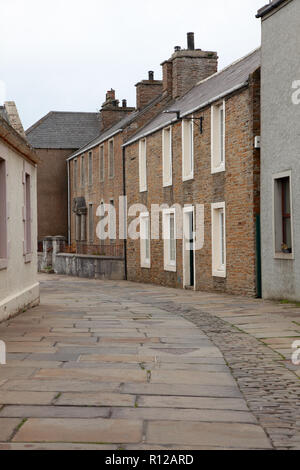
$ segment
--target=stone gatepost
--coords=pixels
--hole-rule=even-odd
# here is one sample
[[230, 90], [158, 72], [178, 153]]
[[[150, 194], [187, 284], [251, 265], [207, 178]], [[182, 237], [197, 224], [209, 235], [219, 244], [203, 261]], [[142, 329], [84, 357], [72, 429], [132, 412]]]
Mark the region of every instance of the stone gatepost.
[[41, 271], [45, 271], [47, 272], [52, 269], [52, 250], [53, 252], [52, 238], [54, 237], [48, 236], [43, 239], [43, 254], [41, 266]]
[[57, 254], [64, 251], [66, 243], [66, 238], [62, 236], [48, 236], [43, 239], [43, 256], [41, 266], [41, 271], [48, 272], [54, 272], [56, 259]]

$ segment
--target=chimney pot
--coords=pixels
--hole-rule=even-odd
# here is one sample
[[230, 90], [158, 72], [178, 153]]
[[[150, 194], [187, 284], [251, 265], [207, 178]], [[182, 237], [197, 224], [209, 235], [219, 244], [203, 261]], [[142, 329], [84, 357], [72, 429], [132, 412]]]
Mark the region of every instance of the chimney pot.
[[122, 107], [125, 108], [127, 107], [127, 101], [128, 100], [124, 99], [122, 101]]
[[153, 71], [149, 71], [148, 73], [148, 77], [149, 81], [153, 81], [154, 79], [154, 72]]
[[188, 34], [187, 32], [187, 44], [188, 50], [193, 50], [195, 49], [194, 40], [194, 34], [193, 32], [189, 32]]
[[175, 52], [177, 52], [181, 50], [181, 47], [179, 46], [175, 46], [174, 49]]

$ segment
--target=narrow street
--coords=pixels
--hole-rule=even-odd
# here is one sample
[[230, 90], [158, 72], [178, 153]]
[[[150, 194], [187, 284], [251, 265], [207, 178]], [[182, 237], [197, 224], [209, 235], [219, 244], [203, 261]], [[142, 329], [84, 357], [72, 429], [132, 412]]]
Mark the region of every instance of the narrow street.
[[0, 325], [0, 337], [7, 345], [7, 365], [0, 366], [0, 449], [198, 449], [300, 449], [300, 389], [299, 384], [300, 368], [291, 364], [292, 342], [300, 338], [300, 309], [292, 305], [214, 294], [186, 291], [126, 282], [98, 281], [52, 275], [41, 275], [41, 304]]

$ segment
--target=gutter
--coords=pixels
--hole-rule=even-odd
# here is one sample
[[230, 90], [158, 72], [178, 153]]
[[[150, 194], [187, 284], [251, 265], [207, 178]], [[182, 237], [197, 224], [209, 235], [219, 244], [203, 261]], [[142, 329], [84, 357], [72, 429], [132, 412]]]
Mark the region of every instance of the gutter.
[[285, 3], [287, 3], [287, 0], [274, 0], [273, 2], [265, 6], [258, 10], [256, 17], [257, 18], [262, 18], [269, 13], [278, 7]]
[[[180, 118], [184, 118], [186, 116], [202, 109], [206, 107], [216, 101], [238, 90], [248, 86], [249, 82], [248, 80], [243, 82], [213, 98], [189, 110], [180, 115]], [[149, 131], [142, 134], [130, 140], [121, 146], [125, 147], [135, 142], [162, 129], [178, 120], [177, 118], [173, 118], [173, 119], [162, 124], [154, 128]]]

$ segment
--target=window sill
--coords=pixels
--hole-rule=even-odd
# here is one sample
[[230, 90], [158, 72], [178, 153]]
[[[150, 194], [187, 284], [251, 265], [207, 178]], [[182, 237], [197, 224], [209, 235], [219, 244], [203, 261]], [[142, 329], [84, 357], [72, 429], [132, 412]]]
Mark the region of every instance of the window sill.
[[295, 258], [294, 259], [294, 254], [292, 253], [288, 253], [276, 252], [274, 255], [274, 259], [280, 259], [285, 260], [283, 259], [290, 260], [294, 260]]
[[139, 191], [140, 193], [144, 193], [148, 191], [147, 187], [146, 189], [140, 189]]
[[7, 269], [8, 265], [8, 260], [3, 258], [1, 259], [0, 260], [0, 271], [3, 270]]
[[226, 278], [226, 271], [218, 270], [213, 270], [212, 275], [214, 276], [212, 277], [217, 277]]
[[141, 264], [141, 268], [148, 269], [152, 268], [151, 267], [150, 261], [149, 263], [145, 262], [142, 262]]
[[172, 272], [176, 272], [177, 270], [176, 265], [165, 265], [164, 268], [165, 271]]
[[194, 180], [194, 176], [193, 174], [188, 176], [183, 176], [182, 179], [183, 182], [187, 181]]
[[163, 183], [163, 188], [172, 187], [173, 183], [171, 182], [167, 182]]
[[223, 166], [216, 167], [211, 169], [211, 174], [216, 174], [218, 173], [225, 172], [225, 165], [221, 165]]
[[27, 253], [29, 254], [25, 254], [24, 257], [24, 263], [31, 263], [32, 261], [32, 253]]

